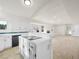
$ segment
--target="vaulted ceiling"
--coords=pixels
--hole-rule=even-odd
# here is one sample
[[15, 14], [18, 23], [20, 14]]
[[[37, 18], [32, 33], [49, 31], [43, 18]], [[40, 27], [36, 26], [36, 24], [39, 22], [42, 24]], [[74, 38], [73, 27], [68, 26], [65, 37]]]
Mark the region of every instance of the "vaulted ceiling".
[[0, 0], [0, 10], [2, 10], [6, 12], [14, 15], [19, 16], [30, 18], [32, 19], [32, 21], [40, 22], [44, 23], [55, 24], [62, 24], [60, 23], [65, 24], [74, 24], [79, 23], [79, 0], [31, 0], [33, 1], [33, 5], [31, 7], [27, 7], [23, 4], [23, 0]]
[[40, 8], [46, 3], [47, 3], [48, 0], [33, 0], [33, 5], [30, 7], [26, 7], [24, 4], [24, 0], [0, 0], [0, 5], [4, 11], [10, 13], [20, 16], [30, 17]]

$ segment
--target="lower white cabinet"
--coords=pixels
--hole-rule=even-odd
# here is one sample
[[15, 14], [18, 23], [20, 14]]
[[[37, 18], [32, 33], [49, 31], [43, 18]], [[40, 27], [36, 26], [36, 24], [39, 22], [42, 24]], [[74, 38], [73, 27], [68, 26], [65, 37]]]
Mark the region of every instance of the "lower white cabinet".
[[26, 37], [28, 36], [20, 36], [19, 39], [20, 45], [19, 43], [19, 48], [20, 52], [24, 59], [51, 59], [52, 55], [51, 57], [51, 43], [50, 45], [51, 41], [49, 37], [44, 37], [30, 36]]
[[4, 50], [4, 41], [2, 37], [0, 37], [0, 51]]
[[12, 47], [12, 40], [11, 36], [7, 35], [3, 35], [3, 37], [1, 34], [0, 39], [0, 51], [4, 50], [4, 49]]
[[12, 35], [21, 35], [26, 36], [28, 34], [26, 33], [21, 33], [19, 34], [0, 34], [0, 51], [1, 51], [8, 48], [12, 47]]
[[12, 47], [12, 36], [5, 36], [4, 43], [4, 47], [5, 49], [8, 48]]

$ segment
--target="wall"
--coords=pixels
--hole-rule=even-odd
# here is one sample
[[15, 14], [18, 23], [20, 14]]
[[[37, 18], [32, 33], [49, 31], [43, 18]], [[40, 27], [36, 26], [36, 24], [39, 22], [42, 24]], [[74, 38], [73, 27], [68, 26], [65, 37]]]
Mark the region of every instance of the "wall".
[[17, 31], [26, 31], [28, 26], [28, 29], [30, 27], [29, 24], [30, 21], [28, 20], [31, 20], [25, 17], [19, 16], [14, 15], [4, 11], [5, 10], [1, 11], [0, 9], [0, 20], [2, 20], [7, 21], [8, 25], [7, 23], [7, 29], [5, 30], [0, 30], [0, 32], [4, 32]]
[[60, 24], [62, 25], [54, 25], [54, 35], [65, 35], [66, 33], [66, 25], [64, 24]]

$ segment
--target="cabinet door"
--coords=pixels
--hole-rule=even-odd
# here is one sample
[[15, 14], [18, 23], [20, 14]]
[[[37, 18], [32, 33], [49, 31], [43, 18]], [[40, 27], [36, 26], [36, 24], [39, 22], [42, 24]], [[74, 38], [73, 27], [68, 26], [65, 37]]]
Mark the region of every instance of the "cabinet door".
[[28, 57], [25, 59], [29, 59], [29, 40], [25, 38], [23, 38], [24, 42], [23, 41], [24, 49], [23, 47], [24, 56]]
[[0, 51], [4, 50], [4, 41], [2, 37], [0, 37]]
[[4, 45], [5, 49], [8, 48], [12, 47], [12, 40], [11, 36], [5, 36], [4, 39]]
[[23, 48], [24, 50], [24, 40], [20, 35], [19, 40], [19, 50], [22, 56], [24, 55]]

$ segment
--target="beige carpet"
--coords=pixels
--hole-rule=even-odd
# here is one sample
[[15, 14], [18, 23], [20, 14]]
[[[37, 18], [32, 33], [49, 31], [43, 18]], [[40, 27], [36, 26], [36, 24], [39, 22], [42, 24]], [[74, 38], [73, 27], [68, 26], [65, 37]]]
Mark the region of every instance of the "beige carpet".
[[53, 48], [53, 58], [56, 59], [79, 59], [79, 37], [75, 36], [76, 37], [70, 36], [57, 36], [55, 37], [54, 37], [52, 42]]
[[[52, 43], [53, 51], [53, 59], [79, 59], [79, 37], [65, 36], [55, 36], [57, 37], [53, 37]], [[0, 59], [22, 59], [22, 58], [19, 53], [18, 48], [19, 47], [14, 47], [16, 48], [11, 48], [4, 51], [0, 53]]]
[[18, 48], [19, 47], [14, 47], [16, 48], [12, 48], [2, 51], [4, 52], [0, 52], [0, 59], [22, 59], [22, 58], [19, 53]]

